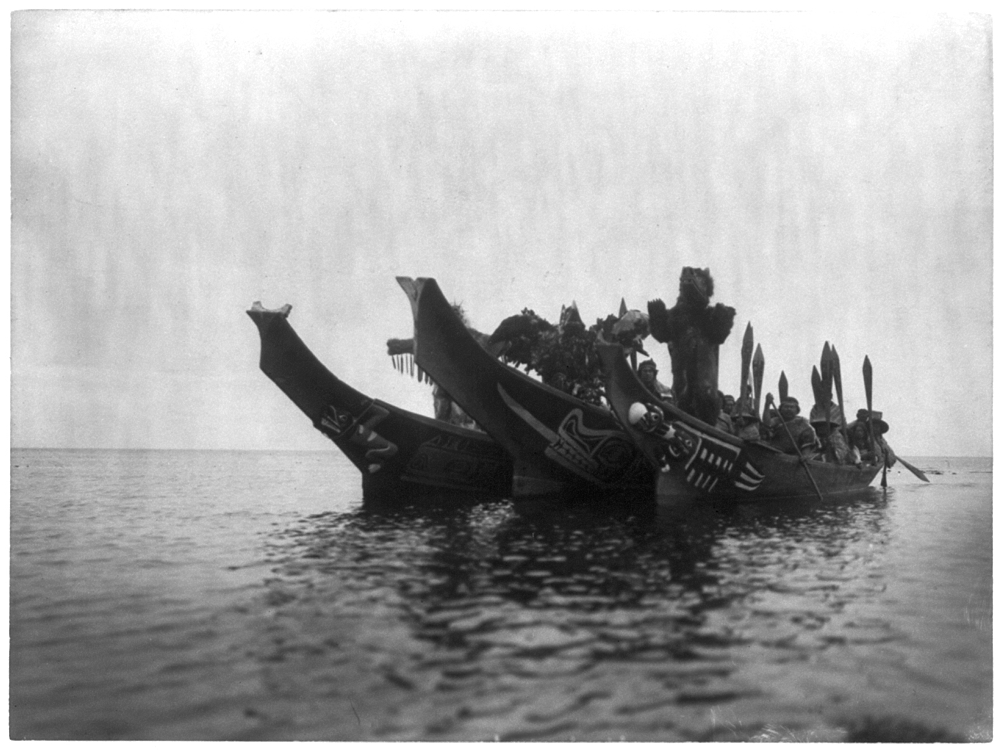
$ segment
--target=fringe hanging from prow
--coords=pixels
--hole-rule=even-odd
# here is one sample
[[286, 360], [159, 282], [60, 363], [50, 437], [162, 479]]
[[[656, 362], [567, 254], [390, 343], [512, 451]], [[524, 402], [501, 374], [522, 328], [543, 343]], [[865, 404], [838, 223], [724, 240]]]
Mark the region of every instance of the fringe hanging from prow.
[[434, 382], [430, 377], [420, 366], [416, 364], [412, 354], [393, 355], [391, 356], [393, 368], [398, 372], [416, 379], [420, 383], [424, 383], [433, 386]]

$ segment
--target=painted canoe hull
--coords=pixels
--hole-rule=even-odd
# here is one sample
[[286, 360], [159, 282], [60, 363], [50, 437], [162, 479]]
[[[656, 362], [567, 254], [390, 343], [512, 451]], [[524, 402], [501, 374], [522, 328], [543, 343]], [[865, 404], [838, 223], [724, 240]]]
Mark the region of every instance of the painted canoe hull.
[[337, 378], [315, 357], [286, 320], [292, 306], [269, 311], [256, 302], [248, 314], [257, 326], [261, 337], [260, 368], [311, 420], [315, 428], [332, 440], [361, 472], [365, 498], [401, 493], [433, 493], [454, 491], [487, 497], [510, 497], [513, 471], [511, 458], [499, 445], [485, 434], [412, 413], [363, 394]]
[[448, 303], [434, 279], [396, 277], [411, 302], [414, 320], [415, 361], [492, 437], [514, 458], [513, 496], [523, 497], [580, 492], [652, 492], [656, 469], [647, 461], [612, 412], [586, 403], [535, 380], [496, 359], [475, 340]]
[[[613, 409], [619, 416], [630, 436], [648, 459], [661, 469], [656, 485], [658, 498], [665, 500], [719, 499], [724, 500], [756, 500], [816, 496], [809, 472], [823, 496], [861, 490], [868, 486], [881, 469], [881, 464], [859, 467], [806, 460], [779, 451], [766, 443], [742, 440], [708, 425], [667, 403], [660, 401], [645, 388], [625, 359], [622, 348], [616, 344], [599, 344], [598, 349], [607, 374], [607, 394]], [[655, 406], [663, 413], [663, 421], [650, 433], [631, 423], [628, 415], [651, 411]]]

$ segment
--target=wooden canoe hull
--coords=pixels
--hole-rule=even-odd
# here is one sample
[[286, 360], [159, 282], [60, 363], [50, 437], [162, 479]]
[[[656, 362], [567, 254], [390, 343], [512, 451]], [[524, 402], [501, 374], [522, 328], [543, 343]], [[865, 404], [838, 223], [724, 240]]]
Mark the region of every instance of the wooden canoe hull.
[[[861, 490], [868, 486], [881, 469], [880, 465], [859, 467], [806, 460], [784, 453], [765, 443], [742, 440], [706, 424], [657, 398], [647, 390], [629, 366], [619, 344], [600, 344], [598, 349], [607, 373], [607, 392], [610, 402], [632, 439], [652, 463], [661, 468], [656, 483], [658, 499], [665, 500], [719, 499], [724, 500], [756, 500], [816, 496], [809, 472], [823, 496]], [[641, 412], [657, 407], [663, 414], [662, 426], [651, 433], [632, 424], [629, 415], [635, 404]]]
[[448, 303], [434, 279], [396, 277], [412, 303], [416, 363], [514, 458], [514, 496], [518, 497], [579, 492], [652, 490], [656, 469], [647, 461], [612, 412], [586, 403], [546, 385], [497, 360], [474, 339]]
[[514, 463], [504, 449], [485, 434], [412, 413], [361, 393], [336, 377], [315, 357], [286, 320], [292, 306], [267, 311], [256, 302], [248, 314], [257, 326], [261, 337], [260, 369], [308, 416], [316, 429], [332, 440], [361, 472], [365, 497], [398, 493], [432, 493], [453, 491], [491, 497], [510, 497]]

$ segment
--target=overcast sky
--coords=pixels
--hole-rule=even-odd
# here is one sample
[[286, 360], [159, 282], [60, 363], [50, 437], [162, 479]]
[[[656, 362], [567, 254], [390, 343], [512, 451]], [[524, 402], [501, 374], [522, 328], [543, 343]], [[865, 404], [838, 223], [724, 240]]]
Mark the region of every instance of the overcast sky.
[[[434, 276], [481, 331], [528, 306], [554, 322], [562, 304], [576, 301], [587, 324], [617, 310], [620, 298], [641, 309], [654, 296], [673, 303], [682, 266], [710, 266], [718, 300], [738, 309], [734, 332], [722, 349], [721, 387], [736, 392], [742, 332], [750, 320], [766, 357], [765, 388], [776, 393], [781, 369], [803, 405], [811, 404], [810, 373], [828, 339], [840, 352], [849, 411], [865, 405], [860, 366], [866, 353], [874, 365], [874, 401], [892, 427], [888, 439], [900, 455], [992, 455], [992, 29], [988, 16], [851, 16], [756, 13], [458, 13], [40, 12], [12, 16], [12, 446], [335, 449], [258, 369], [259, 338], [245, 311], [257, 299], [269, 308], [292, 303], [291, 324], [331, 371], [370, 395], [431, 415], [430, 389], [393, 371], [384, 340], [412, 333], [409, 305], [394, 276]], [[649, 341], [663, 375], [670, 371], [666, 347]]]

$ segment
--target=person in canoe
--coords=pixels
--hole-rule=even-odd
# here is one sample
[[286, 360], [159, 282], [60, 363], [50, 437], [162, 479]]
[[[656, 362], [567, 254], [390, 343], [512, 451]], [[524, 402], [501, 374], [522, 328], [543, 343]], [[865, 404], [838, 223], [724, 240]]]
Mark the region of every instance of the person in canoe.
[[858, 450], [862, 462], [869, 463], [881, 463], [885, 456], [887, 466], [891, 468], [896, 462], [896, 455], [885, 439], [884, 434], [889, 431], [889, 426], [882, 418], [882, 413], [878, 411], [871, 412], [871, 426], [876, 438], [873, 445], [869, 428], [869, 414], [867, 409], [859, 409], [857, 413], [857, 419], [847, 425], [847, 435], [850, 444]]
[[789, 396], [782, 400], [778, 408], [778, 419], [772, 429], [771, 444], [785, 453], [796, 454], [796, 445], [805, 458], [813, 458], [818, 453], [819, 443], [816, 432], [808, 420], [800, 414], [800, 407], [797, 398]]
[[738, 398], [734, 404], [732, 417], [735, 435], [744, 440], [750, 440], [754, 441], [761, 440], [760, 421], [755, 412], [752, 405], [748, 403], [744, 405], [743, 400]]
[[672, 404], [676, 403], [673, 390], [663, 384], [657, 379], [658, 369], [654, 360], [648, 359], [639, 364], [637, 372], [640, 380], [647, 389], [654, 395], [662, 400]]
[[730, 410], [726, 409], [726, 397], [720, 389], [719, 394], [719, 402], [722, 406], [716, 419], [715, 427], [729, 434], [735, 435], [736, 431], [733, 418]]
[[836, 405], [831, 405], [828, 413], [826, 408], [816, 403], [811, 410], [809, 420], [817, 435], [819, 442], [821, 455], [817, 458], [830, 463], [843, 464], [860, 464], [860, 455], [848, 443], [840, 429], [843, 421], [840, 407]]
[[736, 399], [732, 395], [724, 394], [722, 398], [722, 411], [732, 417], [735, 416]]

